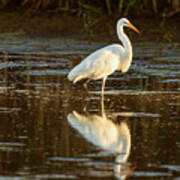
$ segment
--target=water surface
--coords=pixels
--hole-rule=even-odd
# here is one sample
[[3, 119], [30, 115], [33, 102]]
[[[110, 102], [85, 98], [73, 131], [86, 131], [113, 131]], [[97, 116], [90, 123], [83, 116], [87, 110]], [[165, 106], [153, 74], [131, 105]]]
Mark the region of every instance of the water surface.
[[180, 60], [180, 44], [142, 43], [134, 43], [134, 56], [133, 63], [128, 73], [124, 74], [117, 72], [108, 78], [106, 85], [104, 103], [100, 100], [101, 81], [91, 81], [88, 86], [88, 91], [83, 88], [83, 81], [74, 85], [67, 80], [67, 74], [71, 68], [91, 52], [100, 47], [104, 46], [104, 43], [89, 43], [81, 41], [68, 40], [42, 39], [34, 40], [4, 40], [0, 42], [0, 161], [0, 179], [15, 179], [19, 180], [44, 179], [176, 179], [180, 179]]

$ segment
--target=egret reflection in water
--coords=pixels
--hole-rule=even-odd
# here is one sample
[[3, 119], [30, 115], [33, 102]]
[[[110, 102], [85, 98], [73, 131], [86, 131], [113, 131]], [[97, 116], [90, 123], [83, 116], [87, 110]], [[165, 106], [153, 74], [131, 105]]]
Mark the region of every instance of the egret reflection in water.
[[114, 175], [119, 179], [125, 179], [127, 175], [125, 163], [126, 163], [130, 153], [131, 145], [131, 136], [130, 131], [126, 122], [122, 122], [119, 124], [116, 122], [108, 118], [105, 113], [104, 108], [104, 101], [101, 101], [102, 113], [102, 115], [84, 115], [77, 113], [79, 112], [74, 111], [67, 116], [68, 121], [72, 127], [78, 131], [85, 139], [94, 145], [99, 147], [105, 151], [105, 152], [112, 153], [116, 156], [115, 158], [115, 162], [113, 166], [114, 171]]

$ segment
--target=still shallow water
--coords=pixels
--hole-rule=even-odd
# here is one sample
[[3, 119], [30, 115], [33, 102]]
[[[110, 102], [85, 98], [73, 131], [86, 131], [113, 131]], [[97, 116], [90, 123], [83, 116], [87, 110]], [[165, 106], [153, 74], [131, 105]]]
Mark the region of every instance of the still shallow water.
[[134, 59], [130, 70], [123, 76], [119, 71], [109, 77], [106, 84], [104, 103], [100, 100], [101, 81], [92, 81], [88, 86], [88, 91], [84, 89], [81, 82], [74, 85], [68, 81], [66, 77], [69, 70], [89, 53], [105, 45], [100, 43], [89, 44], [85, 42], [79, 42], [71, 40], [47, 40], [38, 39], [22, 41], [4, 40], [0, 42], [0, 137], [0, 179], [14, 179], [18, 180], [45, 179], [159, 179], [180, 179], [180, 63], [180, 44], [134, 43]]

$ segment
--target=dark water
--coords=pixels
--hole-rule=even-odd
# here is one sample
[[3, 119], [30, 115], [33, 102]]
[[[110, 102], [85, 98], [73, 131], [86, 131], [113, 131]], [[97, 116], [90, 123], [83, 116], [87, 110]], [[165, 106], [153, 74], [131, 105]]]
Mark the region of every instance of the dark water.
[[167, 179], [180, 180], [180, 174], [180, 52], [180, 44], [140, 43], [134, 43], [134, 59], [130, 70], [123, 76], [119, 71], [109, 77], [106, 86], [104, 103], [100, 100], [101, 81], [94, 81], [89, 84], [88, 91], [83, 88], [83, 81], [73, 86], [66, 78], [68, 71], [89, 53], [102, 46], [102, 43], [92, 44], [70, 40], [47, 40], [37, 39], [35, 40], [1, 40], [0, 45], [0, 179], [7, 180], [14, 179], [18, 180], [31, 179], [153, 179]]

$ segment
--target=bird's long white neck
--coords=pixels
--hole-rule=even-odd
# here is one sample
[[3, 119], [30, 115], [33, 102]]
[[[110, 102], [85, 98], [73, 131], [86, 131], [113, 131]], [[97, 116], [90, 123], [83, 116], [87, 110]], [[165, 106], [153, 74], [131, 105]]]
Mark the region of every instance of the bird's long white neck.
[[131, 64], [132, 60], [132, 48], [131, 43], [129, 39], [126, 34], [125, 34], [123, 29], [123, 25], [120, 24], [120, 26], [118, 23], [117, 28], [117, 33], [119, 38], [122, 42], [124, 51], [122, 52], [124, 53], [120, 54], [120, 58], [118, 70], [121, 70], [122, 74], [123, 73], [127, 72]]
[[124, 32], [123, 27], [123, 25], [119, 25], [121, 26], [117, 26], [117, 31], [118, 37], [121, 41], [123, 45], [124, 49], [124, 53], [127, 55], [132, 55], [132, 48], [131, 43], [128, 37]]

